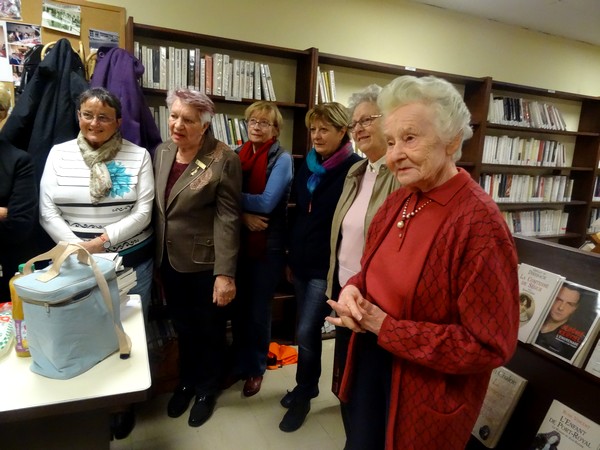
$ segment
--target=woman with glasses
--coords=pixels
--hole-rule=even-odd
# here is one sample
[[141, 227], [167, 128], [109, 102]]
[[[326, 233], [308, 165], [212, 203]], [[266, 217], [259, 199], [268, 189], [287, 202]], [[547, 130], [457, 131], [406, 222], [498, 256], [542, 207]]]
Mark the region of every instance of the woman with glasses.
[[168, 416], [175, 418], [185, 414], [191, 401], [195, 397], [188, 421], [189, 426], [198, 427], [205, 423], [213, 413], [223, 370], [226, 330], [226, 317], [224, 309], [236, 295], [235, 278], [240, 236], [240, 212], [242, 176], [240, 158], [225, 144], [215, 139], [210, 125], [215, 112], [214, 103], [202, 92], [186, 89], [171, 90], [167, 97], [170, 139], [157, 148], [154, 158], [156, 185], [155, 221], [157, 240], [156, 262], [159, 267], [165, 298], [178, 339], [179, 359], [179, 383], [167, 406]]
[[[40, 224], [55, 242], [63, 241], [79, 243], [91, 253], [117, 252], [123, 257], [123, 265], [134, 269], [138, 284], [128, 293], [141, 295], [144, 314], [146, 319], [151, 297], [153, 266], [153, 231], [150, 225], [154, 195], [154, 179], [150, 155], [146, 150], [122, 138], [119, 128], [121, 123], [121, 103], [117, 97], [104, 88], [93, 88], [83, 92], [79, 98], [78, 116], [80, 131], [77, 138], [54, 146], [49, 153], [40, 184]], [[133, 412], [129, 410], [113, 416], [111, 426], [114, 437], [118, 439], [125, 438], [134, 426]]]
[[305, 118], [306, 125], [309, 129], [313, 147], [309, 152], [295, 179], [296, 194], [296, 216], [290, 244], [290, 264], [298, 308], [296, 336], [299, 350], [295, 388], [282, 398], [281, 405], [288, 409], [279, 426], [281, 430], [288, 432], [297, 430], [303, 423], [310, 409], [310, 400], [319, 394], [318, 383], [321, 372], [321, 330], [325, 317], [332, 311], [326, 302], [327, 275], [329, 267], [331, 226], [335, 209], [343, 188], [344, 181], [351, 166], [361, 158], [354, 153], [348, 132], [349, 116], [346, 108], [341, 104], [333, 102], [320, 104], [309, 110]]
[[121, 103], [117, 97], [104, 88], [93, 88], [83, 92], [79, 98], [78, 116], [80, 131], [77, 138], [54, 146], [50, 151], [40, 183], [40, 223], [54, 241], [78, 242], [91, 253], [108, 252], [119, 252], [123, 258], [123, 266], [135, 268], [137, 285], [130, 293], [141, 294], [144, 311], [146, 318], [151, 295], [154, 247], [152, 245], [153, 231], [150, 225], [154, 195], [154, 180], [150, 155], [146, 150], [122, 138], [119, 128], [121, 123]]
[[248, 130], [248, 141], [236, 150], [241, 160], [243, 176], [242, 191], [242, 226], [240, 252], [237, 277], [237, 298], [232, 306], [234, 310], [232, 324], [234, 357], [233, 370], [223, 386], [227, 387], [239, 379], [244, 379], [243, 396], [250, 397], [259, 392], [267, 364], [266, 360], [271, 336], [271, 301], [283, 273], [285, 262], [285, 239], [287, 204], [292, 180], [293, 168], [291, 155], [282, 148], [278, 140], [283, 122], [281, 114], [276, 105], [265, 101], [258, 101], [249, 106], [245, 112]]
[[[326, 294], [327, 298], [337, 299], [341, 289], [351, 277], [360, 271], [360, 261], [368, 228], [376, 212], [388, 195], [399, 187], [399, 183], [385, 164], [386, 142], [382, 126], [383, 118], [377, 103], [377, 98], [382, 88], [377, 85], [370, 85], [362, 91], [352, 95], [349, 101], [349, 107], [352, 119], [349, 128], [357, 148], [368, 158], [358, 162], [351, 167], [345, 180], [343, 191], [337, 205], [333, 220], [331, 234], [331, 252]], [[337, 395], [342, 377], [351, 330], [344, 327], [336, 327], [332, 390]], [[347, 435], [350, 431], [361, 432], [360, 428], [356, 430], [349, 430], [347, 419], [347, 410], [342, 402], [341, 406], [342, 416]]]

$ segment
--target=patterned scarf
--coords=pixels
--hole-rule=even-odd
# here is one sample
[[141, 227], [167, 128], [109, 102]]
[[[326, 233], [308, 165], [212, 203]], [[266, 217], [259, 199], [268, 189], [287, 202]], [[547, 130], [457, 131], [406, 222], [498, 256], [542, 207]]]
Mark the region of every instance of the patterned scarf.
[[343, 163], [353, 152], [352, 143], [349, 141], [342, 146], [330, 157], [322, 163], [318, 161], [316, 150], [312, 147], [307, 156], [307, 164], [308, 168], [312, 173], [307, 182], [307, 187], [310, 193], [312, 194], [320, 182], [323, 175], [325, 175], [327, 171], [333, 169]]
[[112, 181], [105, 162], [112, 161], [121, 148], [122, 144], [122, 136], [118, 130], [110, 139], [97, 149], [93, 148], [87, 141], [81, 132], [79, 134], [77, 138], [77, 143], [79, 147], [84, 161], [90, 170], [90, 179], [89, 183], [91, 203], [95, 205], [108, 195], [112, 187]]

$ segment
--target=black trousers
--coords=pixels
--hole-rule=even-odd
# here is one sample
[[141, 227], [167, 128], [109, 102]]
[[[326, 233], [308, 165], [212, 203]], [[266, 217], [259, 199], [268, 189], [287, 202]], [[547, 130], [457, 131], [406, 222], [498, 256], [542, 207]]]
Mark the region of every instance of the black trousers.
[[357, 334], [356, 339], [352, 381], [349, 401], [344, 405], [343, 417], [347, 440], [346, 441], [345, 450], [383, 450], [385, 446], [385, 433], [387, 425], [390, 397], [391, 375], [391, 354], [377, 345], [377, 336], [370, 332]]
[[161, 267], [161, 276], [169, 313], [178, 337], [180, 381], [182, 385], [195, 387], [197, 395], [215, 395], [219, 390], [220, 382], [223, 372], [226, 330], [226, 316], [223, 309], [212, 302], [214, 279], [212, 271], [181, 273], [173, 269], [168, 262], [164, 261]]

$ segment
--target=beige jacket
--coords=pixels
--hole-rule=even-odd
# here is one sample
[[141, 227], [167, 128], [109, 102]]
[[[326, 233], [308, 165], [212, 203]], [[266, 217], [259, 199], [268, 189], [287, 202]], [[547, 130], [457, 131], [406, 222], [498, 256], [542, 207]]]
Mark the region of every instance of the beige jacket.
[[238, 156], [226, 145], [207, 133], [199, 152], [172, 188], [169, 198], [165, 202], [165, 190], [170, 171], [177, 152], [177, 146], [170, 140], [160, 145], [155, 151], [154, 160], [156, 194], [155, 201], [156, 264], [160, 267], [165, 249], [171, 266], [179, 272], [195, 272], [212, 270], [214, 275], [235, 276], [240, 237], [241, 190], [242, 178], [241, 164]]
[[[338, 268], [337, 263], [337, 254], [338, 248], [341, 238], [341, 228], [343, 220], [346, 214], [356, 198], [361, 181], [367, 169], [368, 160], [364, 159], [354, 164], [349, 170], [345, 180], [343, 190], [337, 205], [332, 224], [330, 243], [331, 249], [329, 270], [327, 278], [327, 298], [331, 298], [334, 285], [338, 283], [337, 272]], [[378, 173], [366, 213], [364, 225], [364, 231], [365, 239], [370, 224], [375, 214], [381, 205], [390, 193], [396, 190], [401, 185], [389, 170], [385, 164], [382, 164]]]

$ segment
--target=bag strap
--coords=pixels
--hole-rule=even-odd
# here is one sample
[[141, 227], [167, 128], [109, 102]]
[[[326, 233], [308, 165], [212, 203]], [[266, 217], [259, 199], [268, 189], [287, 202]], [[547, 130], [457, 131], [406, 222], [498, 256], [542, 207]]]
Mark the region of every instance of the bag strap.
[[54, 248], [47, 252], [37, 256], [28, 261], [23, 273], [31, 273], [31, 267], [34, 262], [43, 260], [52, 259], [52, 265], [48, 270], [37, 277], [37, 280], [44, 282], [49, 281], [60, 274], [60, 269], [65, 260], [72, 254], [77, 253], [79, 262], [87, 265], [91, 267], [106, 306], [111, 314], [119, 344], [120, 355], [121, 359], [126, 359], [130, 356], [131, 350], [131, 341], [129, 337], [125, 332], [120, 321], [117, 320], [116, 311], [114, 310], [109, 288], [106, 279], [98, 267], [94, 257], [84, 247], [79, 244], [60, 241]]

